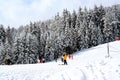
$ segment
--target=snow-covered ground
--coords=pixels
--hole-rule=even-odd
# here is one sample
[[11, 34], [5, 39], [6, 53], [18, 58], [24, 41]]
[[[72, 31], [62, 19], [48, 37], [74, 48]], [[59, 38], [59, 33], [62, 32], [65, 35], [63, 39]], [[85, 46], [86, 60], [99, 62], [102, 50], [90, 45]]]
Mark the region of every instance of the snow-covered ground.
[[0, 68], [0, 80], [120, 80], [120, 41], [110, 42], [109, 45], [110, 57], [106, 57], [108, 56], [107, 51], [107, 44], [100, 45], [96, 47], [95, 47], [85, 50], [78, 52], [73, 55], [73, 60], [69, 60], [68, 58], [68, 65], [60, 65], [58, 64], [62, 64], [60, 60], [58, 60], [58, 62], [53, 61], [53, 62], [46, 63], [42, 64], [35, 64], [17, 65], [11, 65], [9, 66], [5, 65], [1, 65]]

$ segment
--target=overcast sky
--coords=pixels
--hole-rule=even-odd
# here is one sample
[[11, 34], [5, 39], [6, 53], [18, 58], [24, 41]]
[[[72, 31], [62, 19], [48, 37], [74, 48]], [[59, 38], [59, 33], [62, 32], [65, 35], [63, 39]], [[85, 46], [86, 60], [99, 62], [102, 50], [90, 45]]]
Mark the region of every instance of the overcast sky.
[[3, 24], [6, 28], [8, 25], [12, 27], [16, 27], [16, 28], [20, 26], [20, 25], [24, 25], [29, 24], [30, 21], [34, 22], [35, 21], [51, 19], [57, 12], [62, 13], [63, 9], [67, 9], [66, 8], [70, 11], [73, 11], [73, 9], [78, 10], [78, 9], [81, 5], [82, 8], [86, 6], [86, 7], [91, 9], [92, 8], [93, 8], [95, 4], [99, 6], [101, 3], [104, 6], [111, 6], [111, 5], [120, 3], [120, 0], [0, 0], [0, 24]]

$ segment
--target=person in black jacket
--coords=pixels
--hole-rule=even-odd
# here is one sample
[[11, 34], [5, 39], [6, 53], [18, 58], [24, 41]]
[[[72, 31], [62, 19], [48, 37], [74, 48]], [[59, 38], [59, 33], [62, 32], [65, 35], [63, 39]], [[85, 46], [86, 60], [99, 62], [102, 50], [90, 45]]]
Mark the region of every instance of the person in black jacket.
[[57, 63], [58, 54], [54, 53], [54, 59]]

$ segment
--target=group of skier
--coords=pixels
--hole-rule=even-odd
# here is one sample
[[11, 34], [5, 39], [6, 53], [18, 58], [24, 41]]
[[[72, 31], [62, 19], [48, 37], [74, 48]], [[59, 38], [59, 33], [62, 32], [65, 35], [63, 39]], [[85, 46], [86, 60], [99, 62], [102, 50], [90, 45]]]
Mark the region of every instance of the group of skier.
[[[70, 59], [74, 58], [69, 54], [67, 55], [64, 51], [61, 57], [61, 60], [64, 64], [65, 65], [69, 64], [67, 62], [67, 56], [69, 59], [72, 58]], [[39, 61], [40, 63], [44, 63], [46, 61], [41, 57], [43, 56], [39, 56]], [[54, 53], [54, 59], [57, 63], [58, 55], [58, 54]]]

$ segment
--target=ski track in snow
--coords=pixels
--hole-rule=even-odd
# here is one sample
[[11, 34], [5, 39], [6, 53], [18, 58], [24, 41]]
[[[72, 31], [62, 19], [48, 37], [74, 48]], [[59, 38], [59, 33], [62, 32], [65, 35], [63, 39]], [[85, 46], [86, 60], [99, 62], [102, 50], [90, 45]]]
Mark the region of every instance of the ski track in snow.
[[[64, 65], [58, 66], [60, 65], [53, 65], [57, 68], [52, 67], [50, 71], [49, 69], [51, 68], [45, 70], [40, 69], [34, 70], [36, 69], [30, 70], [29, 69], [27, 70], [26, 68], [21, 70], [15, 71], [13, 70], [15, 69], [10, 69], [10, 68], [9, 66], [7, 72], [6, 69], [4, 73], [4, 70], [2, 71], [3, 73], [0, 74], [2, 77], [0, 77], [0, 80], [8, 80], [6, 79], [11, 80], [21, 80], [21, 76], [22, 76], [22, 80], [90, 80], [86, 78], [90, 77], [87, 75], [88, 70], [89, 71], [93, 74], [94, 74], [94, 69], [91, 68], [93, 68], [90, 64], [86, 69], [87, 72], [84, 71], [86, 70], [76, 66], [74, 67], [68, 65]], [[96, 75], [94, 75], [93, 78], [93, 80], [98, 80]], [[100, 80], [104, 80], [106, 79], [102, 79]]]
[[35, 69], [31, 70], [25, 68], [24, 70], [24, 68], [21, 70], [16, 71], [13, 69], [9, 69], [12, 67], [8, 67], [7, 70], [7, 72], [5, 68], [4, 68], [2, 72], [1, 74], [0, 72], [0, 76], [3, 76], [1, 77], [0, 78], [0, 80], [21, 80], [21, 76], [22, 76], [22, 80], [87, 80], [87, 78], [83, 70], [79, 68], [75, 67], [74, 68], [68, 65], [64, 65], [60, 66], [59, 65], [55, 65], [56, 68], [50, 68], [52, 69], [48, 71], [48, 69], [44, 70], [45, 69], [41, 70], [43, 69], [38, 70], [40, 69], [34, 70]]
[[[61, 67], [66, 67], [68, 69], [64, 69], [56, 74], [57, 75], [52, 75], [52, 77], [55, 76], [57, 76], [57, 79], [53, 78], [53, 80], [87, 80], [85, 75], [83, 71], [82, 70], [75, 67], [76, 68], [72, 68], [69, 66], [63, 66]], [[50, 80], [52, 80], [51, 77]], [[48, 80], [49, 80], [49, 79], [48, 78]]]

